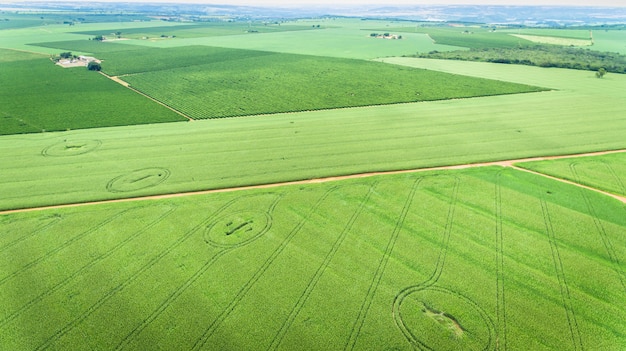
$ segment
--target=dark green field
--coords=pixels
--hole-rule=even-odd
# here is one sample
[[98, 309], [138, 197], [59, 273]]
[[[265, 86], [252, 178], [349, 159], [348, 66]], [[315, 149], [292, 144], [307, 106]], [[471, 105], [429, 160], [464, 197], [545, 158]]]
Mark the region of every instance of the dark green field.
[[172, 111], [151, 101], [97, 73], [83, 68], [71, 68], [65, 69], [55, 65], [51, 60], [44, 56], [5, 50], [0, 50], [0, 81], [4, 82], [0, 87], [0, 120], [0, 134], [10, 134], [39, 132], [151, 123], [181, 121], [185, 119]]
[[256, 51], [199, 47], [184, 47], [173, 49], [153, 49], [139, 52], [137, 57], [123, 59], [133, 53], [117, 52], [106, 55], [113, 64], [110, 70], [105, 62], [102, 69], [108, 73], [120, 76], [134, 88], [178, 110], [195, 119], [200, 119], [352, 107], [450, 99], [541, 91], [546, 89], [526, 85], [454, 75], [360, 60], [273, 53]]

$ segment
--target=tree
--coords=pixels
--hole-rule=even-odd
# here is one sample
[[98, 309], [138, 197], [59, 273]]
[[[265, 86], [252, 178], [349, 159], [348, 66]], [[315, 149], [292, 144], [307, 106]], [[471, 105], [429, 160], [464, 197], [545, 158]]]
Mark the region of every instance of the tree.
[[101, 35], [99, 35], [95, 37], [92, 39], [98, 41], [103, 41], [104, 39], [105, 38]]
[[94, 61], [90, 61], [87, 66], [87, 69], [91, 71], [100, 71], [101, 69], [101, 65], [98, 63]]
[[606, 69], [602, 67], [601, 69], [600, 67], [596, 73], [596, 77], [599, 78], [603, 78], [603, 76], [607, 73]]
[[63, 52], [59, 54], [60, 57], [66, 59], [70, 58], [72, 57], [72, 53], [70, 52]]

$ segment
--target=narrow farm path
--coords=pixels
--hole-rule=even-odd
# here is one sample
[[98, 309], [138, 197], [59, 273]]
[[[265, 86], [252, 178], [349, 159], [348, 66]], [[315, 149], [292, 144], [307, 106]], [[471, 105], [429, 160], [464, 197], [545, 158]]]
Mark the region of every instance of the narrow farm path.
[[130, 84], [124, 81], [118, 76], [110, 76], [105, 73], [100, 71], [100, 74], [125, 87], [143, 96], [160, 105], [165, 107], [174, 112], [189, 120], [190, 121], [194, 121], [194, 119], [187, 115], [149, 96], [131, 87]]
[[195, 191], [167, 194], [108, 200], [67, 204], [27, 208], [21, 209], [0, 211], [0, 215], [15, 213], [35, 211], [50, 209], [57, 209], [100, 204], [164, 199], [195, 195], [229, 192], [244, 190], [259, 189], [265, 189], [291, 185], [298, 185], [329, 182], [343, 180], [375, 176], [423, 172], [428, 171], [463, 169], [492, 166], [510, 167], [520, 171], [527, 172], [587, 189], [612, 197], [626, 204], [626, 197], [614, 194], [595, 188], [560, 178], [552, 176], [515, 166], [514, 164], [524, 162], [561, 159], [570, 158], [587, 157], [626, 152], [626, 149], [564, 155], [527, 158], [478, 163], [423, 168], [406, 170], [390, 171], [372, 172], [330, 177], [284, 182], [257, 185]]
[[555, 180], [587, 189], [598, 192], [603, 194], [614, 198], [626, 204], [626, 197], [624, 197], [614, 194], [595, 188], [561, 178], [556, 177], [542, 173], [531, 170], [518, 167], [512, 164], [511, 167], [517, 170], [526, 172], [545, 177]]

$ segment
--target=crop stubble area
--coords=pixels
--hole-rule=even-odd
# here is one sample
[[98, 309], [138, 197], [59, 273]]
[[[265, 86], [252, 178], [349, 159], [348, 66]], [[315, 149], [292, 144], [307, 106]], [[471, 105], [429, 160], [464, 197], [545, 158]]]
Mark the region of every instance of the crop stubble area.
[[[389, 175], [314, 184], [48, 210], [0, 215], [0, 350], [87, 349], [339, 349], [536, 350], [569, 349], [618, 350], [626, 347], [626, 266], [626, 205], [593, 191], [507, 167], [483, 167], [466, 169]], [[386, 62], [549, 88], [549, 92], [213, 120], [0, 136], [0, 210], [111, 199], [350, 174], [624, 148], [626, 79], [615, 74], [598, 81], [590, 72], [385, 57]], [[525, 163], [518, 165], [624, 196], [624, 153], [594, 157]]]

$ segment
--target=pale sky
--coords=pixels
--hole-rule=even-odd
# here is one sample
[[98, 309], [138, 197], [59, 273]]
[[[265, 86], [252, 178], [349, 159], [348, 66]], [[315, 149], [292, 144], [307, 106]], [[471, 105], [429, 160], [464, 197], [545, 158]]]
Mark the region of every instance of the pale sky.
[[[125, 2], [148, 3], [187, 3], [210, 4], [235, 5], [268, 6], [277, 6], [294, 7], [306, 5], [334, 5], [341, 6], [378, 5], [382, 6], [399, 5], [446, 5], [450, 4], [473, 5], [531, 5], [538, 6], [545, 5], [578, 6], [599, 6], [626, 7], [626, 0], [515, 0], [390, 0], [284, 0], [187, 0], [95, 0], [95, 2]], [[50, 0], [9, 0], [8, 3], [29, 2], [48, 2], [53, 3], [58, 1]], [[73, 0], [60, 0], [63, 2], [70, 2]]]

